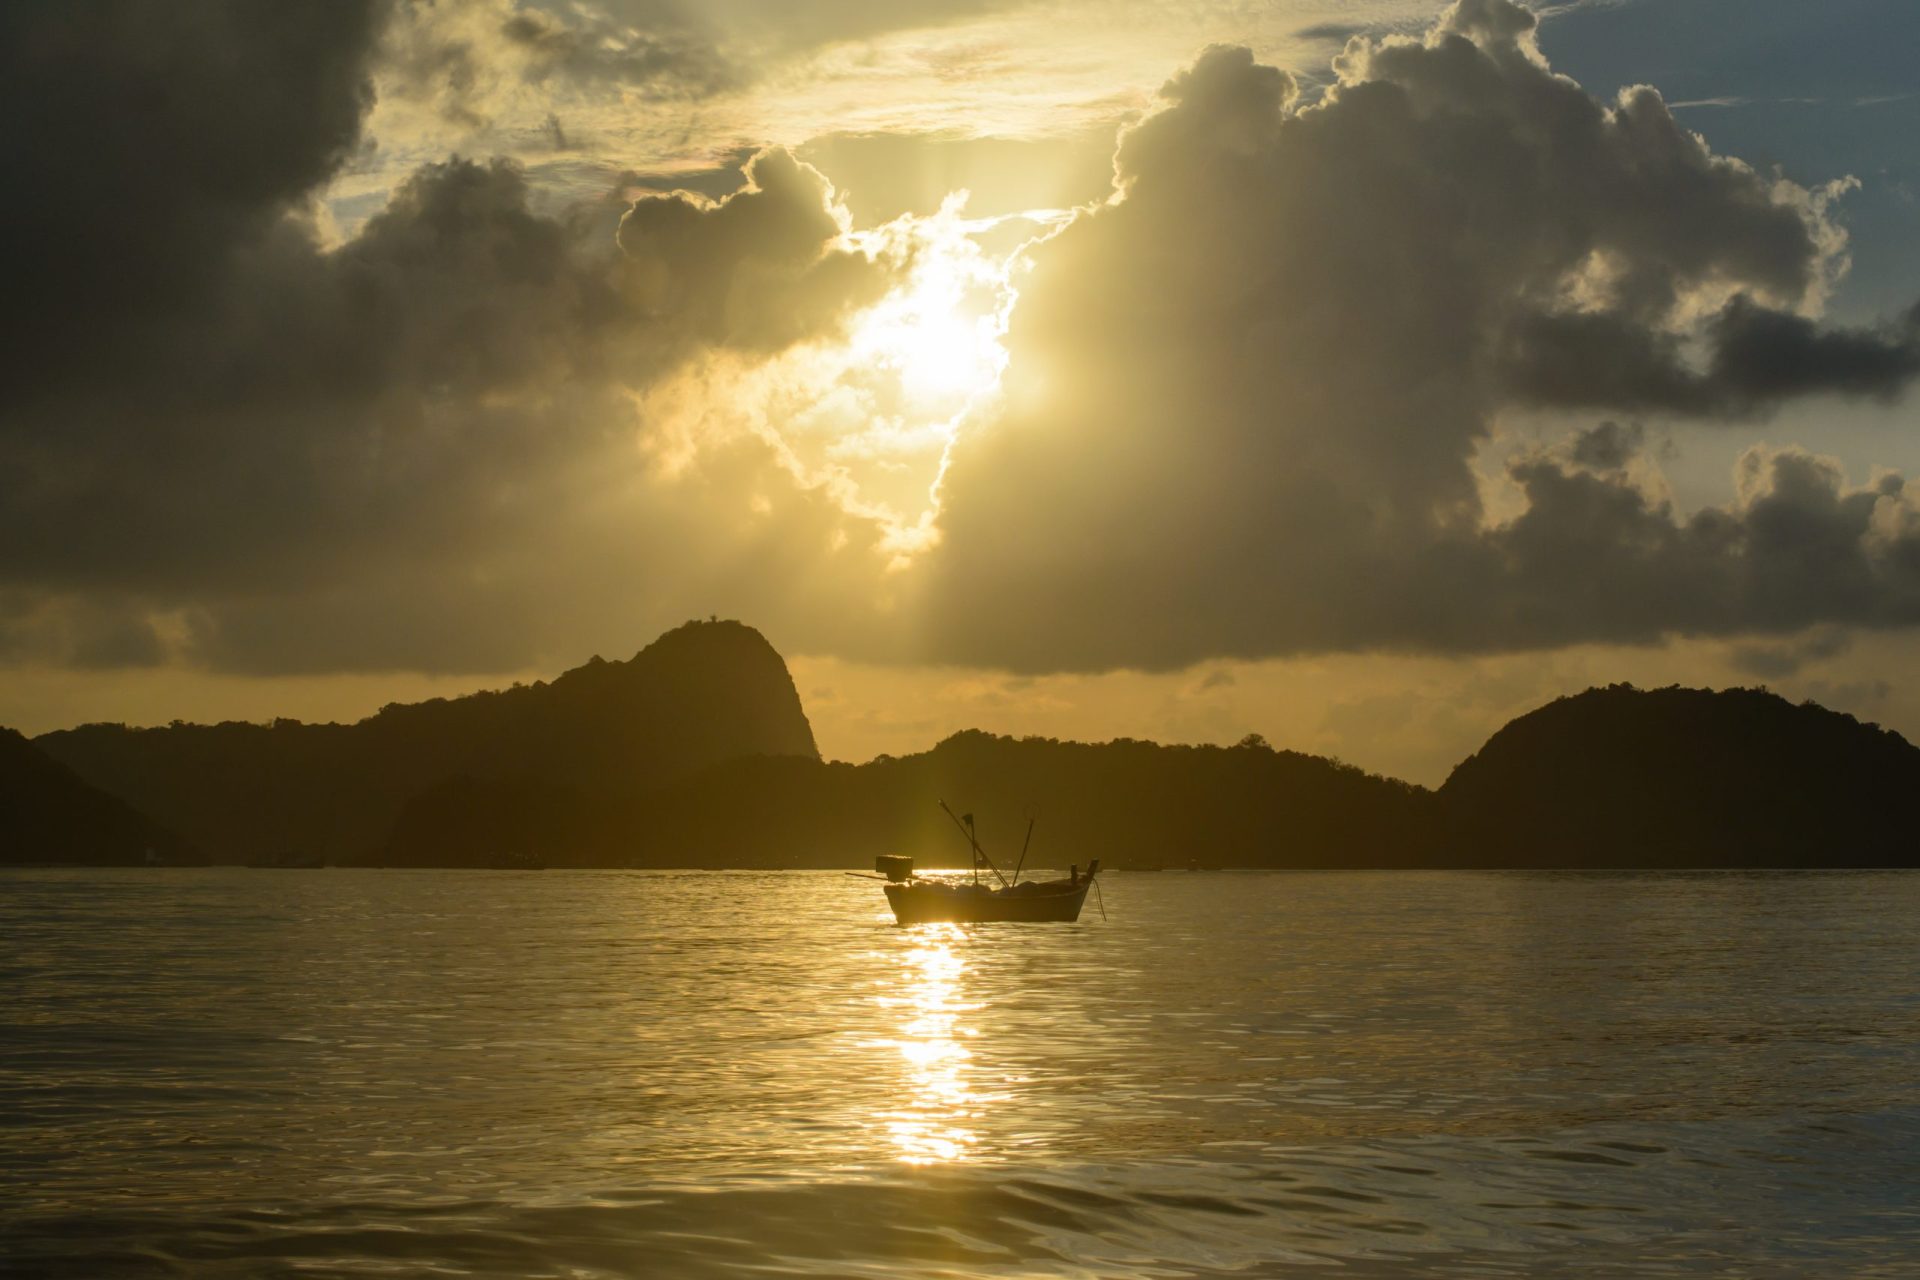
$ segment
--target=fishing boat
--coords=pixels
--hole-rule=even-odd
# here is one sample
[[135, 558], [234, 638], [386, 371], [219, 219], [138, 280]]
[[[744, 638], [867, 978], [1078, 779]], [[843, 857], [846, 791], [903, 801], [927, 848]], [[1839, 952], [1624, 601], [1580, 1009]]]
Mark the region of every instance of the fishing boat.
[[[941, 808], [967, 838], [973, 857], [972, 879], [968, 881], [923, 878], [915, 874], [912, 857], [881, 854], [875, 861], [876, 878], [885, 879], [884, 891], [899, 924], [907, 925], [939, 921], [969, 923], [1010, 922], [1076, 922], [1090, 890], [1094, 890], [1100, 861], [1094, 858], [1084, 876], [1075, 865], [1066, 879], [1020, 881], [1033, 828], [1032, 820], [1012, 880], [1003, 875], [978, 841], [971, 814], [957, 815], [942, 801]], [[998, 885], [982, 880], [981, 869], [985, 868]]]

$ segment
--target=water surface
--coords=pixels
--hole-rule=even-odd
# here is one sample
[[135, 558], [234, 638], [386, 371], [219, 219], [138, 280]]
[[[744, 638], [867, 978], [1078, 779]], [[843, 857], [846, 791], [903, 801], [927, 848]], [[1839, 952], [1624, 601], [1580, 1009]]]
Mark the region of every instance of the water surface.
[[876, 885], [831, 874], [214, 870], [0, 872], [0, 1258], [22, 1275], [107, 1276], [1303, 1275], [1914, 1275], [1920, 1256], [1920, 877], [1903, 874], [1113, 874], [1077, 926], [894, 927]]

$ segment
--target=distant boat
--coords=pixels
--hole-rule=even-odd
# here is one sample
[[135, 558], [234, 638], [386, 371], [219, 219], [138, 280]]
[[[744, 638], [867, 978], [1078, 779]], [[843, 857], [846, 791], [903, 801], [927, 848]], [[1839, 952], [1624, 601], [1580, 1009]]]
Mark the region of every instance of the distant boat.
[[[933, 922], [987, 923], [994, 922], [1076, 922], [1099, 870], [1099, 859], [1092, 860], [1084, 876], [1075, 865], [1067, 879], [1019, 882], [1026, 854], [1025, 844], [1012, 881], [1003, 876], [981, 846], [974, 832], [972, 815], [955, 815], [942, 801], [941, 807], [967, 837], [973, 856], [973, 876], [969, 883], [917, 877], [910, 857], [883, 854], [875, 859], [875, 870], [886, 880], [884, 890], [899, 925]], [[984, 865], [1000, 886], [982, 882], [980, 872]], [[1026, 839], [1030, 843], [1033, 825], [1030, 821]]]

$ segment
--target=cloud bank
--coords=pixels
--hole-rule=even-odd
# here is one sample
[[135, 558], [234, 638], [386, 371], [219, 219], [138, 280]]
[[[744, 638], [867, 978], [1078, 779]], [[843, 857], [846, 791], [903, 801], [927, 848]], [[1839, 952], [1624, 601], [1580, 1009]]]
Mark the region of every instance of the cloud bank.
[[[0, 21], [0, 84], [16, 119], [47, 123], [6, 133], [6, 166], [22, 197], [4, 203], [6, 374], [0, 394], [0, 651], [19, 661], [114, 665], [177, 658], [235, 670], [496, 670], [571, 648], [597, 620], [627, 633], [703, 603], [774, 608], [797, 580], [788, 546], [859, 545], [871, 535], [823, 495], [795, 489], [765, 448], [730, 440], [666, 485], [650, 471], [633, 397], [691, 359], [721, 349], [763, 355], [830, 332], [885, 285], [886, 265], [836, 246], [846, 219], [821, 175], [779, 150], [760, 155], [726, 201], [672, 194], [543, 214], [516, 165], [454, 158], [420, 168], [350, 241], [329, 249], [307, 198], [357, 147], [382, 27], [375, 8], [341, 3], [303, 17], [238, 5], [11, 8]], [[763, 489], [765, 508], [752, 523], [737, 518]]]
[[[435, 112], [484, 114], [491, 94], [547, 84], [700, 97], [731, 83], [712, 32], [632, 6], [565, 20], [485, 6], [441, 13], [346, 2], [299, 14], [245, 5], [14, 7], [0, 13], [0, 103], [33, 124], [0, 140], [18, 198], [0, 207], [7, 343], [0, 366], [0, 659], [81, 667], [176, 662], [244, 672], [500, 670], [626, 647], [687, 614], [735, 613], [807, 652], [1059, 671], [1342, 650], [1486, 651], [1920, 621], [1920, 486], [1889, 473], [1859, 481], [1802, 447], [1752, 447], [1726, 505], [1680, 513], [1668, 502], [1637, 418], [1690, 418], [1733, 429], [1798, 396], [1898, 397], [1920, 370], [1920, 310], [1865, 327], [1827, 324], [1822, 305], [1848, 259], [1837, 185], [1814, 190], [1711, 151], [1644, 85], [1602, 102], [1543, 63], [1529, 12], [1502, 0], [1461, 0], [1423, 38], [1351, 39], [1317, 98], [1243, 48], [1211, 48], [1165, 86], [1159, 106], [1120, 134], [1112, 193], [1022, 253], [999, 395], [929, 435], [886, 369], [857, 369], [861, 318], [928, 284], [924, 227], [857, 228], [830, 166], [888, 174], [918, 145], [955, 172], [1020, 156], [1073, 161], [1062, 191], [1086, 194], [1083, 149], [841, 136], [755, 155], [724, 199], [679, 192], [557, 203], [513, 163], [450, 157], [420, 167], [350, 236], [329, 227], [314, 198], [366, 151], [375, 86], [410, 80]], [[851, 462], [906, 489], [926, 452], [943, 464], [932, 521], [905, 543], [860, 493]], [[1609, 420], [1483, 471], [1502, 414], [1541, 407]], [[964, 241], [957, 213], [928, 214], [925, 183], [874, 179], [866, 223], [913, 209]], [[792, 38], [837, 39], [883, 20], [851, 4]], [[1050, 189], [1039, 162], [992, 193], [995, 211]], [[978, 7], [925, 5], [913, 22]]]
[[1179, 666], [1204, 658], [1356, 649], [1489, 650], [1791, 628], [1821, 621], [1892, 625], [1920, 620], [1913, 528], [1919, 490], [1890, 475], [1851, 489], [1835, 465], [1796, 449], [1749, 452], [1733, 504], [1681, 517], [1628, 467], [1621, 438], [1514, 458], [1506, 475], [1527, 503], [1518, 518], [1492, 523], [1473, 464], [1505, 409], [1543, 405], [1740, 419], [1806, 393], [1894, 396], [1920, 369], [1915, 315], [1870, 330], [1826, 327], [1817, 315], [1846, 258], [1833, 198], [1712, 152], [1644, 85], [1603, 103], [1544, 65], [1529, 12], [1503, 0], [1462, 0], [1422, 39], [1350, 40], [1325, 97], [1302, 106], [1293, 78], [1236, 48], [1213, 48], [1163, 89], [1164, 107], [1124, 135], [1116, 159], [1121, 200], [1090, 211], [1034, 251], [1009, 332], [1004, 414], [956, 446], [943, 496], [944, 543], [929, 570], [925, 643], [949, 659], [1017, 666]]

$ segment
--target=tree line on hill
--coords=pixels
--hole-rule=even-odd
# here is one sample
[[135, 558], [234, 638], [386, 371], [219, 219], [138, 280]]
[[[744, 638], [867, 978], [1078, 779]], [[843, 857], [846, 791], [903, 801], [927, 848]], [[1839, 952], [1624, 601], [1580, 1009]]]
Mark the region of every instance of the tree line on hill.
[[750, 627], [714, 621], [677, 628], [627, 662], [592, 662], [545, 684], [388, 709], [355, 725], [88, 726], [37, 738], [0, 737], [0, 862], [221, 862], [417, 866], [848, 867], [889, 851], [913, 854], [923, 866], [967, 864], [967, 848], [935, 803], [943, 798], [975, 813], [988, 851], [1011, 864], [1030, 817], [1039, 820], [1029, 865], [1059, 867], [1100, 857], [1107, 867], [1268, 867], [1273, 868], [1903, 866], [1917, 862], [1903, 811], [1920, 789], [1920, 751], [1893, 732], [1761, 690], [1636, 689], [1620, 684], [1560, 699], [1507, 724], [1434, 791], [1249, 738], [1234, 747], [1072, 742], [960, 732], [923, 753], [854, 765], [821, 760], [783, 659]]

